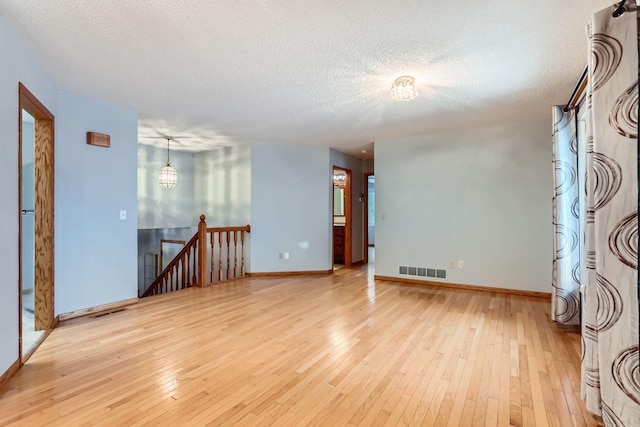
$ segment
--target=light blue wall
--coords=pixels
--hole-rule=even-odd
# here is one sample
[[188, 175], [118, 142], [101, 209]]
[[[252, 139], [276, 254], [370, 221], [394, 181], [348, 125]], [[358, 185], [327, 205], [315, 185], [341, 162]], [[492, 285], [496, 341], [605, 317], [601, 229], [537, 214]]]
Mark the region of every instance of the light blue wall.
[[191, 227], [197, 226], [200, 214], [205, 214], [209, 226], [247, 225], [250, 221], [251, 187], [251, 146], [228, 147], [197, 153], [180, 152], [172, 150], [170, 154], [171, 163], [178, 173], [178, 185], [172, 189], [166, 189], [158, 184], [158, 172], [166, 163], [166, 149], [144, 145], [138, 145], [138, 229]]
[[0, 189], [0, 269], [2, 276], [0, 283], [0, 376], [18, 359], [18, 242], [18, 193], [19, 189], [18, 178], [18, 83], [22, 82], [55, 116], [57, 90], [51, 79], [45, 74], [36, 58], [26, 49], [13, 29], [0, 15], [0, 56], [2, 63], [0, 67], [0, 153], [0, 180], [1, 184]]
[[[398, 273], [399, 265], [447, 269], [447, 282], [546, 292], [550, 292], [552, 248], [551, 208], [552, 178], [550, 131], [552, 123], [546, 121], [473, 129], [457, 132], [375, 142], [376, 203], [376, 274], [401, 277]], [[464, 260], [464, 269], [448, 269], [448, 260]]]
[[194, 208], [191, 215], [197, 219], [203, 213], [209, 226], [232, 226], [249, 224], [251, 220], [251, 146], [238, 146], [236, 147], [227, 147], [194, 154], [195, 192]]
[[364, 160], [363, 161], [363, 173], [374, 173], [374, 164], [375, 164], [373, 159], [366, 159]]
[[[58, 98], [58, 113], [56, 120], [55, 209], [55, 310], [58, 314], [137, 297], [137, 112], [61, 91]], [[86, 131], [110, 134], [112, 147], [106, 148], [86, 145]], [[119, 218], [119, 210], [127, 210], [127, 219], [123, 222]]]
[[[326, 270], [331, 269], [330, 225], [332, 216], [331, 207], [331, 180], [329, 148], [263, 145], [256, 144], [251, 149], [252, 168], [251, 173], [251, 263], [249, 272], [305, 271]], [[290, 252], [290, 260], [277, 259], [280, 252]]]
[[166, 189], [159, 184], [158, 178], [159, 170], [166, 165], [167, 155], [167, 149], [163, 148], [139, 144], [137, 148], [138, 222], [138, 229], [190, 227], [196, 226], [198, 222], [198, 217], [193, 215], [195, 194], [194, 189], [195, 184], [194, 177], [194, 154], [176, 151], [170, 151], [170, 162], [178, 173], [178, 184], [172, 189]]

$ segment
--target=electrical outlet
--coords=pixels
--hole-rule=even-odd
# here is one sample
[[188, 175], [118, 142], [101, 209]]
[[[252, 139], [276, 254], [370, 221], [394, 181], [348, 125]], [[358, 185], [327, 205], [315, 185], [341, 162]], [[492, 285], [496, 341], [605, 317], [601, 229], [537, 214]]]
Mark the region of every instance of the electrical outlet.
[[127, 218], [127, 211], [125, 210], [120, 210], [120, 220], [126, 220]]
[[458, 260], [458, 262], [457, 266], [459, 269], [463, 269], [464, 267], [464, 260]]
[[455, 260], [450, 260], [449, 263], [449, 267], [450, 269], [454, 269], [456, 268], [455, 265]]
[[284, 254], [284, 259], [287, 260], [289, 259], [289, 254], [290, 253], [286, 252]]

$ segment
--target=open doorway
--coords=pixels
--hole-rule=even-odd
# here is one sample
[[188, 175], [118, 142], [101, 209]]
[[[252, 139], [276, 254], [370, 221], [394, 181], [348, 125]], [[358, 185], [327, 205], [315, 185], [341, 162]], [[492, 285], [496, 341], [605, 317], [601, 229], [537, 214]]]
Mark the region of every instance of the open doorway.
[[351, 183], [351, 170], [335, 166], [333, 168], [333, 183], [332, 187], [333, 201], [333, 210], [332, 237], [333, 245], [333, 269], [351, 266], [352, 262], [351, 247], [352, 232], [351, 227], [352, 222]]
[[365, 263], [371, 263], [375, 262], [375, 175], [372, 173], [364, 173], [364, 228], [363, 232], [364, 236], [364, 246], [363, 251]]
[[53, 242], [54, 184], [54, 117], [23, 84], [19, 84], [19, 141], [18, 158], [19, 190], [19, 232], [18, 237], [19, 257], [19, 277], [18, 281], [19, 295], [19, 347], [21, 364], [27, 360], [55, 325], [53, 291], [54, 293]]
[[21, 151], [22, 155], [21, 168], [21, 198], [22, 202], [21, 215], [22, 224], [20, 236], [21, 240], [21, 271], [22, 333], [22, 354], [27, 354], [30, 350], [41, 337], [44, 331], [35, 330], [35, 292], [34, 288], [35, 280], [35, 128], [35, 119], [26, 111], [22, 109]]

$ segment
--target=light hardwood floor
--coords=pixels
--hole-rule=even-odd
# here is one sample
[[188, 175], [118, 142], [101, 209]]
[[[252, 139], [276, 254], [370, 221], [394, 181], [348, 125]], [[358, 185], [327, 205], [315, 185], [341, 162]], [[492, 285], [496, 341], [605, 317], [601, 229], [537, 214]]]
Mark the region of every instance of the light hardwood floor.
[[549, 302], [543, 299], [463, 290], [424, 288], [374, 281], [367, 267], [341, 269], [331, 276], [279, 278], [253, 278], [203, 289], [196, 288], [149, 298], [119, 313], [64, 322], [52, 333], [21, 370], [0, 391], [0, 424], [33, 426], [128, 425], [180, 426], [185, 425], [434, 425], [462, 426], [483, 425], [545, 426], [599, 425], [579, 398], [580, 336], [576, 333], [557, 329], [549, 319]]

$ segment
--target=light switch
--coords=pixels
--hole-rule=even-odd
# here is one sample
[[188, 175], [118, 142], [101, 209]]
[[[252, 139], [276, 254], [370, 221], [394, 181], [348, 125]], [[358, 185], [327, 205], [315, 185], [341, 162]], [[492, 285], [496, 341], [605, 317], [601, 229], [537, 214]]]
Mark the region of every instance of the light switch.
[[126, 220], [127, 218], [127, 211], [125, 210], [120, 210], [120, 220]]

